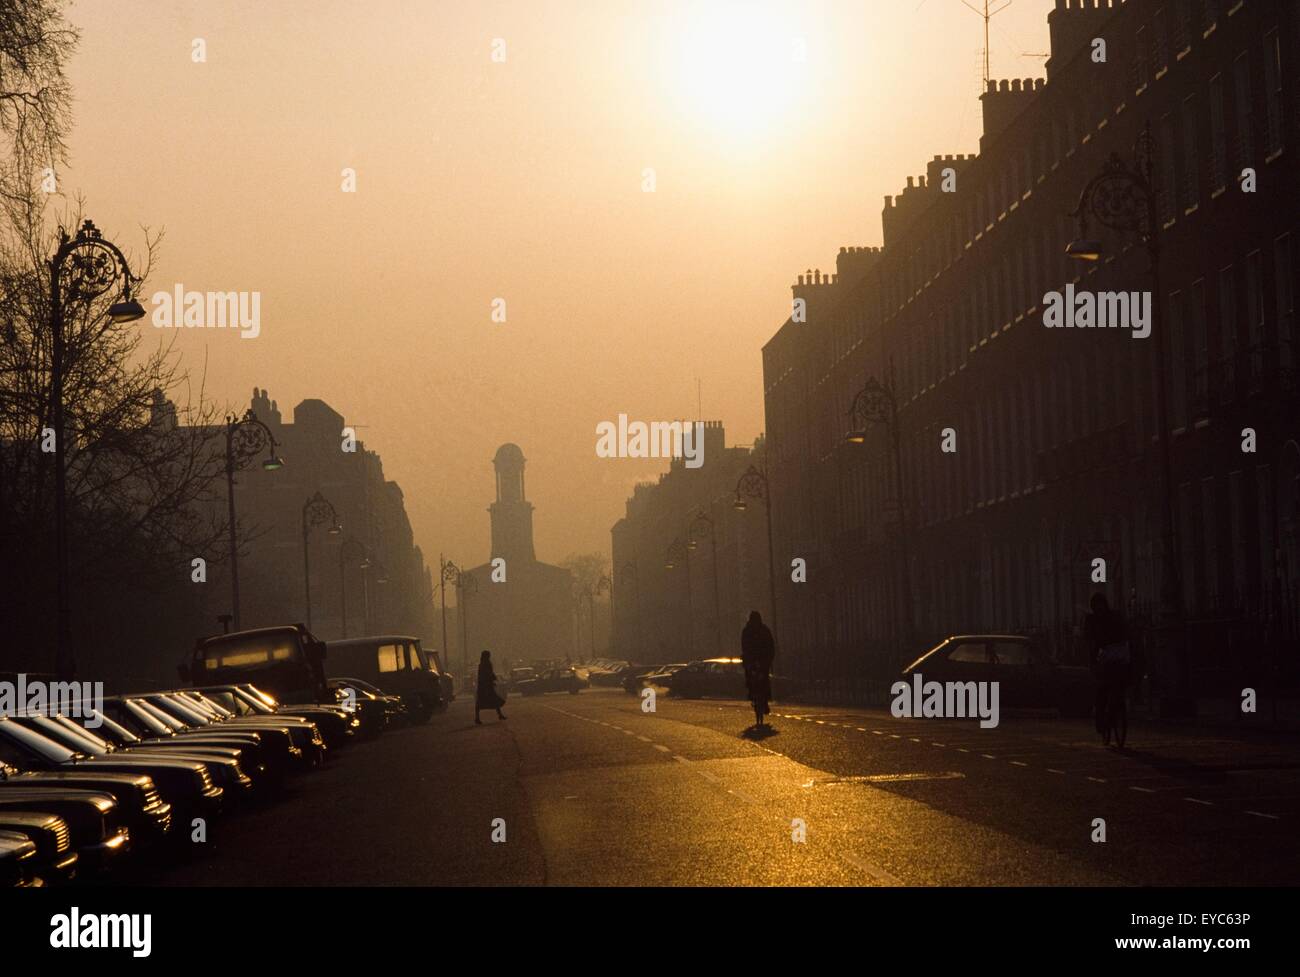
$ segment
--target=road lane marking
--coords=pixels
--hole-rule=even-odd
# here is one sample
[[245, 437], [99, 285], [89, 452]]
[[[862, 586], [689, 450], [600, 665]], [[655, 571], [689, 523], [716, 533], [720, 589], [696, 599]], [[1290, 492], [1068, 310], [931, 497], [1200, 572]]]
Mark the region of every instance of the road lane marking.
[[637, 739], [643, 742], [648, 743], [653, 742], [648, 738], [641, 735], [637, 735]]
[[1275, 820], [1280, 820], [1279, 816], [1252, 810], [1248, 810], [1244, 813], [1258, 817]]
[[1132, 785], [1128, 788], [1131, 790], [1146, 793], [1156, 793], [1155, 789]]
[[1062, 775], [1066, 772], [1059, 769], [1053, 768], [1046, 768], [1048, 772], [1055, 774]]
[[1027, 767], [1029, 765], [1023, 762], [1019, 761], [1012, 760], [1014, 761], [1009, 761], [1013, 764], [1011, 765], [1015, 765], [1023, 767]]
[[905, 885], [902, 881], [882, 868], [846, 852], [837, 852], [839, 857], [883, 884], [890, 886], [900, 886]]
[[1213, 802], [1187, 796], [1182, 799], [1185, 801], [1198, 804], [1205, 806], [1213, 806]]
[[657, 750], [668, 753], [671, 752], [669, 748], [665, 746], [657, 744], [654, 744], [654, 748]]
[[1104, 778], [1101, 778], [1089, 776], [1085, 779], [1095, 782], [1100, 783], [1105, 783], [1108, 781]]

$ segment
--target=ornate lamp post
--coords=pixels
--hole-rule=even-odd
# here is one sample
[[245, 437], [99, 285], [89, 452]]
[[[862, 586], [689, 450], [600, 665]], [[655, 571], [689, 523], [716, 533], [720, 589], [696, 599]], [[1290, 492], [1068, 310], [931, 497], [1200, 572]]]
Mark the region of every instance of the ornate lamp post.
[[477, 581], [473, 574], [466, 572], [458, 572], [456, 580], [457, 592], [457, 607], [462, 627], [462, 669], [464, 674], [468, 674], [468, 654], [467, 597], [478, 592]]
[[[1079, 220], [1079, 237], [1067, 246], [1066, 254], [1078, 260], [1097, 261], [1106, 252], [1102, 242], [1087, 235], [1090, 217], [1108, 229], [1142, 236], [1149, 257], [1152, 289], [1151, 331], [1155, 339], [1157, 416], [1160, 473], [1152, 506], [1162, 513], [1160, 603], [1162, 623], [1175, 628], [1182, 620], [1182, 596], [1178, 556], [1176, 494], [1173, 487], [1172, 456], [1169, 434], [1166, 340], [1162, 324], [1161, 244], [1159, 235], [1158, 194], [1153, 180], [1155, 146], [1148, 122], [1135, 142], [1131, 164], [1113, 152], [1100, 171], [1081, 191], [1077, 208], [1071, 215]], [[1191, 701], [1187, 694], [1188, 664], [1185, 655], [1178, 656], [1179, 693], [1185, 708]]]
[[226, 419], [226, 471], [228, 499], [229, 545], [231, 574], [233, 622], [235, 631], [241, 630], [240, 599], [238, 568], [238, 547], [236, 533], [236, 509], [234, 496], [235, 474], [265, 447], [268, 455], [262, 460], [261, 467], [266, 471], [276, 471], [284, 466], [284, 461], [275, 452], [278, 443], [268, 426], [249, 407], [240, 419], [230, 414]]
[[460, 573], [460, 569], [454, 562], [445, 560], [440, 556], [441, 617], [442, 621], [442, 642], [444, 657], [444, 666], [450, 662], [450, 656], [448, 644], [446, 610], [446, 592], [447, 584], [456, 581]]
[[776, 647], [780, 646], [776, 597], [774, 555], [772, 529], [770, 487], [766, 474], [751, 464], [737, 482], [733, 507], [737, 511], [746, 511], [748, 507], [747, 499], [757, 499], [763, 501], [765, 509], [769, 572], [769, 595], [771, 610], [771, 627]]
[[892, 456], [895, 492], [899, 511], [899, 553], [902, 563], [901, 624], [898, 637], [900, 648], [896, 650], [904, 657], [912, 653], [914, 618], [913, 596], [911, 583], [909, 509], [903, 487], [901, 443], [896, 397], [894, 392], [891, 367], [887, 382], [882, 383], [875, 377], [870, 377], [855, 397], [848, 412], [851, 419], [851, 428], [845, 440], [853, 445], [866, 442], [868, 425], [885, 423], [889, 433]]
[[363, 575], [363, 599], [365, 618], [365, 626], [369, 632], [369, 611], [368, 588], [366, 585], [365, 572], [370, 566], [366, 548], [352, 537], [347, 537], [342, 543], [339, 552], [340, 601], [342, 622], [342, 638], [348, 638], [346, 575], [346, 565], [349, 558], [357, 560], [357, 564]]
[[709, 538], [711, 546], [712, 578], [714, 603], [714, 626], [718, 657], [724, 657], [722, 637], [716, 526], [714, 520], [706, 509], [700, 509], [695, 515], [688, 527], [687, 538], [687, 549], [692, 550], [698, 548], [698, 538], [705, 535]]
[[328, 523], [330, 535], [340, 535], [342, 530], [335, 508], [318, 490], [314, 495], [305, 502], [302, 511], [302, 531], [304, 566], [304, 580], [307, 628], [311, 631], [312, 623], [312, 614], [310, 584], [309, 551], [308, 543], [311, 530], [317, 526]]
[[61, 227], [59, 246], [50, 262], [51, 400], [55, 477], [56, 620], [55, 669], [60, 680], [70, 681], [75, 675], [75, 655], [71, 638], [71, 617], [67, 535], [65, 416], [63, 390], [66, 348], [64, 329], [64, 305], [79, 304], [86, 306], [121, 282], [121, 297], [108, 310], [108, 317], [117, 324], [141, 319], [146, 312], [133, 295], [133, 289], [141, 280], [134, 276], [122, 251], [110, 241], [104, 239], [91, 220], [85, 220], [72, 239]]

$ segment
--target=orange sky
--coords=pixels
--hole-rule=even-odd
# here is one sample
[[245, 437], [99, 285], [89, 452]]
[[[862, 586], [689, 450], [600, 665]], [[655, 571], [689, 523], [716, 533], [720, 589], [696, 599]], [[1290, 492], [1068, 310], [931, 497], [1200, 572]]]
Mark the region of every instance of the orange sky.
[[[356, 0], [80, 0], [69, 14], [84, 36], [71, 70], [77, 119], [63, 191], [86, 196], [86, 213], [122, 246], [139, 251], [142, 225], [165, 232], [161, 261], [146, 288], [261, 291], [261, 336], [246, 341], [233, 331], [179, 331], [179, 350], [218, 402], [245, 404], [254, 385], [267, 387], [286, 415], [305, 397], [326, 399], [383, 458], [387, 475], [401, 484], [419, 545], [470, 566], [489, 557], [487, 507], [495, 491], [490, 459], [501, 441], [516, 440], [526, 452], [539, 558], [555, 561], [572, 552], [604, 550], [633, 484], [663, 471], [663, 461], [597, 458], [595, 424], [624, 414], [647, 421], [695, 416], [698, 377], [706, 418], [724, 420], [731, 443], [751, 441], [763, 428], [760, 348], [789, 313], [790, 282], [806, 267], [832, 268], [838, 246], [879, 244], [882, 195], [895, 193], [936, 153], [973, 152], [978, 146], [981, 22], [957, 0], [760, 3], [567, 0], [522, 3]], [[1051, 0], [1019, 0], [993, 21], [993, 75], [1041, 76]], [[343, 167], [356, 168], [357, 193], [340, 192]], [[491, 301], [506, 299], [507, 323], [491, 321]], [[206, 42], [206, 64], [191, 60], [194, 38]], [[493, 38], [505, 40], [505, 63], [492, 62]], [[642, 192], [644, 169], [655, 170], [656, 192]]]

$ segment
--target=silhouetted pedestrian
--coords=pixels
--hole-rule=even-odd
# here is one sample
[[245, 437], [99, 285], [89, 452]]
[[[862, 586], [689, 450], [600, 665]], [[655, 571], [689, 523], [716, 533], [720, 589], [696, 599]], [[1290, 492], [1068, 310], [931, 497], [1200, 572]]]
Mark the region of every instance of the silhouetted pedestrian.
[[501, 711], [501, 706], [505, 704], [505, 700], [497, 693], [495, 685], [496, 678], [490, 657], [490, 651], [482, 650], [478, 671], [475, 706], [475, 723], [480, 725], [479, 711], [483, 709], [495, 709], [499, 719], [503, 720], [507, 719]]
[[1104, 732], [1104, 720], [1108, 705], [1123, 694], [1128, 682], [1131, 659], [1127, 628], [1122, 615], [1110, 607], [1106, 596], [1100, 592], [1093, 595], [1090, 602], [1091, 611], [1085, 618], [1083, 632], [1090, 649], [1091, 659], [1097, 678], [1095, 712], [1097, 732]]
[[772, 633], [763, 622], [758, 611], [752, 611], [741, 636], [742, 658], [749, 697], [755, 710], [756, 726], [764, 726], [763, 718], [770, 710], [768, 703], [771, 697], [770, 673], [774, 660], [774, 641]]

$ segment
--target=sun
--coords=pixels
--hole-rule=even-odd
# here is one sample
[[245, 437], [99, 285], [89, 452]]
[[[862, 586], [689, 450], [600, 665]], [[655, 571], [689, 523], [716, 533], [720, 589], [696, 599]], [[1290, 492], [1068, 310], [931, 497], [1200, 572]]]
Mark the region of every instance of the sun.
[[806, 39], [801, 35], [797, 19], [769, 4], [717, 2], [700, 4], [672, 29], [668, 73], [679, 114], [724, 136], [750, 138], [776, 132], [802, 89], [802, 67], [806, 60]]

